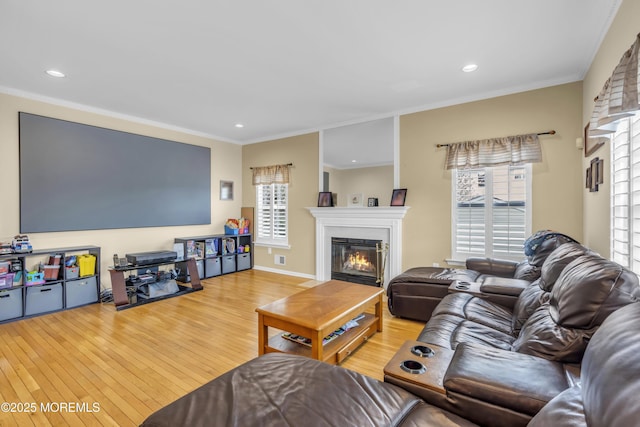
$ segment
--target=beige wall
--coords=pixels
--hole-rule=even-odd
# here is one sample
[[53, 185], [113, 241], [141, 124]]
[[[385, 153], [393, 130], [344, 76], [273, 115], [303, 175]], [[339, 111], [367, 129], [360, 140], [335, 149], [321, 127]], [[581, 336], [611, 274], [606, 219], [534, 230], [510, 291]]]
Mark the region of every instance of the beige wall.
[[330, 191], [338, 195], [336, 206], [347, 206], [347, 201], [348, 195], [354, 193], [363, 195], [363, 203], [366, 207], [368, 198], [378, 198], [379, 206], [388, 206], [390, 202], [393, 188], [394, 176], [394, 170], [393, 165], [389, 166], [383, 166], [348, 169], [334, 169], [325, 167], [324, 170], [330, 173]]
[[[640, 3], [636, 0], [624, 0], [589, 69], [583, 82], [582, 121], [583, 127], [589, 122], [594, 105], [594, 99], [599, 93], [624, 53], [633, 43], [640, 29]], [[583, 189], [584, 205], [584, 243], [606, 257], [610, 257], [610, 144], [608, 143], [587, 158], [583, 158], [582, 175], [594, 157], [598, 157], [604, 160], [605, 179], [604, 185], [600, 185], [598, 193]]]
[[[211, 180], [212, 197], [211, 210], [211, 225], [103, 230], [47, 233], [34, 233], [29, 236], [34, 247], [40, 249], [73, 246], [95, 245], [101, 247], [102, 261], [100, 265], [102, 288], [111, 288], [107, 266], [111, 264], [112, 256], [115, 252], [124, 257], [125, 253], [165, 249], [172, 249], [174, 238], [223, 232], [223, 225], [227, 217], [239, 217], [242, 197], [241, 178], [241, 146], [107, 116], [0, 93], [0, 147], [3, 175], [2, 183], [3, 193], [3, 207], [0, 211], [0, 239], [4, 241], [19, 233], [19, 159], [18, 112], [20, 111], [92, 125], [207, 147], [211, 147], [211, 176], [202, 178]], [[233, 201], [219, 201], [219, 184], [220, 180], [236, 181], [235, 197]], [[114, 165], [115, 174], [119, 165]]]
[[445, 148], [437, 149], [436, 144], [555, 130], [557, 135], [541, 137], [543, 162], [533, 166], [532, 232], [541, 229], [553, 229], [569, 234], [578, 240], [582, 240], [582, 151], [576, 149], [575, 140], [582, 134], [581, 113], [582, 92], [580, 82], [553, 87], [406, 115], [400, 118], [400, 186], [408, 188], [406, 204], [411, 207], [404, 220], [403, 268], [441, 264], [451, 255], [451, 173], [444, 170]]
[[[319, 133], [313, 133], [304, 135], [242, 146], [243, 206], [255, 208], [255, 190], [251, 181], [251, 167], [278, 164], [292, 163], [289, 191], [289, 249], [279, 248], [272, 248], [272, 254], [268, 253], [269, 248], [256, 246], [254, 250], [254, 263], [257, 268], [287, 272], [305, 277], [315, 277], [315, 220], [306, 208], [316, 206], [319, 188]], [[276, 265], [273, 258], [276, 254], [286, 256], [286, 265]]]

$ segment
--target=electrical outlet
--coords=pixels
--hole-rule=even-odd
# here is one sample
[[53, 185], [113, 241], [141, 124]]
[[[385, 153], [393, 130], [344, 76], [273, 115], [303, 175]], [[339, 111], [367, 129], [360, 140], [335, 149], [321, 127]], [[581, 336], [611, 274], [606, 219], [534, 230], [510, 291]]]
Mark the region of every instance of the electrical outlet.
[[269, 246], [267, 250], [268, 254], [272, 254], [272, 248], [270, 247]]
[[440, 267], [440, 264], [435, 262], [433, 264], [432, 262], [432, 267]]

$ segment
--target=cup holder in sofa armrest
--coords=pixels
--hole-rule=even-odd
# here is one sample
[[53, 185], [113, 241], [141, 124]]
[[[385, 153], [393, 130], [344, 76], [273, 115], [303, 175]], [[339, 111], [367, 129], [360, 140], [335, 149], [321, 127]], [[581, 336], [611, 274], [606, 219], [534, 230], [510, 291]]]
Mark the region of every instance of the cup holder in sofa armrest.
[[423, 345], [416, 345], [412, 347], [411, 348], [411, 353], [419, 357], [425, 357], [427, 358], [432, 357], [435, 355], [435, 351], [431, 348], [427, 346]]
[[470, 287], [471, 286], [469, 282], [463, 281], [458, 281], [454, 284], [454, 288], [460, 290], [468, 290]]
[[413, 374], [421, 374], [425, 372], [426, 372], [426, 367], [421, 363], [417, 361], [411, 360], [406, 360], [402, 362], [401, 361], [400, 368], [404, 371]]

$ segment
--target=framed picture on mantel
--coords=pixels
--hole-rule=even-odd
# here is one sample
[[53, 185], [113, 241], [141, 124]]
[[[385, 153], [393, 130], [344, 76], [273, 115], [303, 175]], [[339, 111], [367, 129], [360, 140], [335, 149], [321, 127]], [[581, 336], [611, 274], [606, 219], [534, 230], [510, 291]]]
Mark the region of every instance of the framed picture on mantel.
[[390, 206], [404, 206], [405, 204], [407, 189], [394, 189], [392, 195]]

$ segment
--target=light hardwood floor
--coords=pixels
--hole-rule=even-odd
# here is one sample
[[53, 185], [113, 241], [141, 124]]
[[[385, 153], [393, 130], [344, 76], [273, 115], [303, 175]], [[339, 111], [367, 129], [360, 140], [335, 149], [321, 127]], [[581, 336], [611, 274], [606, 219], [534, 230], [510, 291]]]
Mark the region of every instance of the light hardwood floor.
[[[97, 304], [0, 325], [0, 402], [5, 402], [0, 413], [0, 426], [100, 426], [136, 426], [153, 412], [225, 372], [257, 356], [257, 315], [254, 308], [300, 291], [313, 284], [303, 279], [254, 270], [203, 280], [203, 291], [164, 300], [117, 312], [112, 304]], [[385, 306], [384, 331], [375, 335], [340, 366], [383, 380], [383, 367], [404, 341], [415, 339], [422, 327], [422, 323], [392, 317]]]

